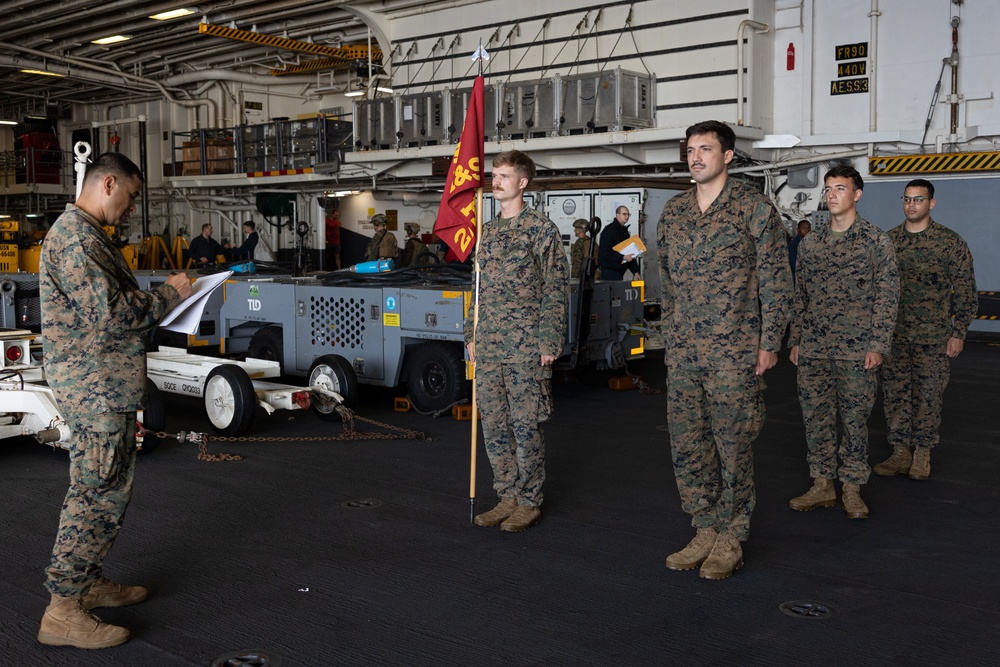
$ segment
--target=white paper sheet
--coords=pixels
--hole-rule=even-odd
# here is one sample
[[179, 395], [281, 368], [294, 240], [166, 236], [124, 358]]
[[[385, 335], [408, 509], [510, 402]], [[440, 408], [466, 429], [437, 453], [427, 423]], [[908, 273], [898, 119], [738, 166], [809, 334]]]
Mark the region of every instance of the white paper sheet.
[[192, 285], [192, 294], [167, 314], [160, 323], [160, 328], [188, 335], [193, 335], [197, 333], [199, 325], [210, 295], [233, 274], [231, 270], [199, 277]]

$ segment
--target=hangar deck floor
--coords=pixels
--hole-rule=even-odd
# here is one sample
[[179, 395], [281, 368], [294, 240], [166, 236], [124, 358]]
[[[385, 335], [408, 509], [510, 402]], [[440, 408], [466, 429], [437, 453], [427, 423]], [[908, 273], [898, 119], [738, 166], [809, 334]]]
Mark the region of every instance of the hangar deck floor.
[[[691, 538], [689, 522], [679, 509], [664, 426], [664, 396], [567, 384], [556, 386], [556, 416], [546, 428], [548, 455], [545, 513], [540, 525], [517, 535], [472, 526], [468, 522], [469, 423], [391, 412], [391, 393], [367, 392], [359, 414], [430, 433], [435, 441], [261, 442], [217, 443], [212, 449], [245, 454], [241, 462], [200, 463], [193, 446], [170, 443], [141, 458], [129, 518], [105, 568], [110, 577], [151, 586], [152, 598], [138, 606], [100, 611], [104, 619], [130, 627], [135, 637], [122, 647], [93, 652], [40, 646], [34, 639], [47, 597], [40, 586], [67, 481], [66, 453], [27, 442], [5, 442], [0, 450], [2, 500], [0, 665], [208, 665], [224, 655], [269, 656], [262, 664], [292, 666], [428, 665], [968, 665], [993, 663], [1000, 647], [1000, 469], [998, 411], [1000, 347], [971, 342], [955, 364], [945, 406], [944, 443], [935, 453], [930, 481], [874, 477], [864, 489], [872, 518], [853, 522], [837, 507], [801, 513], [788, 510], [785, 501], [808, 488], [803, 429], [794, 387], [794, 369], [785, 358], [768, 376], [768, 421], [755, 449], [758, 500], [743, 571], [720, 583], [664, 569], [663, 558]], [[252, 435], [322, 436], [340, 430], [311, 416], [259, 415]], [[194, 403], [171, 401], [170, 428], [205, 428]], [[484, 510], [495, 502], [486, 457], [479, 453], [477, 507]], [[872, 462], [887, 455], [880, 405], [872, 419]], [[819, 603], [827, 614], [788, 616], [778, 606], [797, 599]], [[662, 354], [633, 364], [655, 386], [663, 386]]]

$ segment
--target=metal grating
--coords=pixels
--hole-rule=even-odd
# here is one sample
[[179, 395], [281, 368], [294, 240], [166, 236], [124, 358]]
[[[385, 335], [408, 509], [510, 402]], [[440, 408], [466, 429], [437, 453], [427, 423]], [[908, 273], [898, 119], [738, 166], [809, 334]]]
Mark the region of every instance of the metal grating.
[[796, 600], [783, 603], [779, 605], [779, 610], [784, 614], [796, 618], [812, 620], [820, 620], [828, 618], [836, 614], [837, 610], [833, 605], [809, 600]]
[[313, 346], [346, 349], [364, 349], [364, 338], [366, 326], [365, 299], [359, 298], [311, 296], [310, 300], [311, 330], [311, 342]]
[[249, 650], [244, 650], [226, 654], [214, 660], [211, 664], [212, 667], [280, 667], [282, 660], [281, 656], [271, 651]]

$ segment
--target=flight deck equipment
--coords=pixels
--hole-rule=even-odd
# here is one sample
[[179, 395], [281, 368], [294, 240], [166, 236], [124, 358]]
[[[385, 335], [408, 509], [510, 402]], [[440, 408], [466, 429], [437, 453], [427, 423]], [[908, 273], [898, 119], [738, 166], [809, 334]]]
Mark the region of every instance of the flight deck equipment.
[[[347, 389], [346, 396], [353, 396], [358, 384], [392, 387], [406, 385], [413, 408], [424, 413], [440, 413], [468, 400], [471, 388], [466, 360], [464, 328], [473, 297], [469, 271], [431, 265], [378, 274], [328, 274], [324, 277], [234, 277], [225, 284], [225, 301], [219, 311], [218, 333], [225, 353], [277, 361], [285, 374], [312, 377], [318, 365], [325, 366]], [[641, 281], [598, 282], [585, 286], [583, 309], [578, 304], [579, 284], [571, 287], [567, 344], [555, 367], [566, 370], [585, 365], [616, 369], [644, 353], [643, 285]]]

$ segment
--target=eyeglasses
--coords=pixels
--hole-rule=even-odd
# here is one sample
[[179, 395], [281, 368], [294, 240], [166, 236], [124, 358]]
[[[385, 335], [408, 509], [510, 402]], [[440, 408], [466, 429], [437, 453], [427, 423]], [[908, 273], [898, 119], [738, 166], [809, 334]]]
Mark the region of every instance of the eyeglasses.
[[625, 212], [617, 214], [620, 215], [624, 217], [630, 217], [631, 215], [631, 214], [627, 212]]
[[929, 198], [922, 196], [918, 196], [912, 197], [906, 196], [902, 196], [901, 198], [904, 204], [914, 203], [919, 205], [926, 201]]

